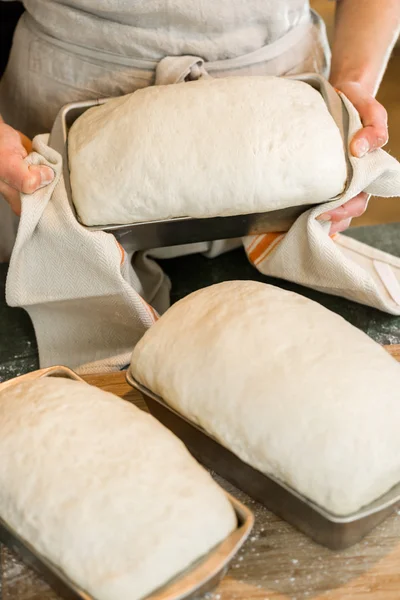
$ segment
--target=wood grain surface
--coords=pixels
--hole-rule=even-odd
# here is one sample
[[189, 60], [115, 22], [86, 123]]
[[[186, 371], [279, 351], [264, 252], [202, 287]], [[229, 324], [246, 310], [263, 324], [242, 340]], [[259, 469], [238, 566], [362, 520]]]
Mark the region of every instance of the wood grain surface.
[[[254, 511], [256, 518], [256, 524], [250, 539], [241, 552], [234, 560], [228, 574], [214, 593], [207, 596], [210, 600], [400, 600], [400, 511], [391, 516], [360, 543], [347, 550], [336, 553], [323, 548], [315, 544], [302, 534], [233, 487], [219, 479], [220, 483]], [[58, 596], [37, 576], [6, 548], [1, 547], [1, 600], [58, 600]], [[88, 382], [133, 402], [141, 408], [145, 407], [141, 397], [126, 384], [124, 373], [86, 376]], [[400, 345], [386, 348], [400, 363]]]

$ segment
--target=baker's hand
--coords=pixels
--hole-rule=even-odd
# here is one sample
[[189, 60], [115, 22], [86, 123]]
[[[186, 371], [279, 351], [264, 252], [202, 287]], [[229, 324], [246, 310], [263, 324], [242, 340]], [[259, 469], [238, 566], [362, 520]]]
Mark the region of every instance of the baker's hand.
[[10, 205], [14, 212], [19, 215], [21, 210], [20, 193], [30, 194], [50, 183], [54, 178], [54, 174], [53, 170], [45, 166], [28, 166], [24, 161], [32, 147], [30, 140], [25, 136], [3, 122], [0, 117], [0, 193]]
[[[334, 87], [338, 88], [347, 97], [354, 106], [360, 115], [363, 126], [354, 136], [350, 145], [350, 151], [356, 157], [360, 158], [368, 152], [378, 149], [385, 145], [388, 140], [388, 122], [387, 113], [384, 107], [367, 91], [359, 83], [353, 82], [347, 82]], [[367, 193], [361, 193], [337, 209], [328, 212], [320, 216], [318, 220], [328, 221], [332, 222], [330, 233], [332, 235], [343, 231], [349, 227], [351, 222], [352, 218], [361, 216], [366, 210], [368, 199]]]

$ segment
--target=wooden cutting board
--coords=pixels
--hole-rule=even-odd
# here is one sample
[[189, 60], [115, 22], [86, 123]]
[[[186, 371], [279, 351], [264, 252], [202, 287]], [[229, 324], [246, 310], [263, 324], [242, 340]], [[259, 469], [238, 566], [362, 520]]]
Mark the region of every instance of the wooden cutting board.
[[[348, 550], [336, 553], [323, 548], [313, 543], [309, 539], [231, 486], [220, 480], [224, 487], [233, 493], [255, 512], [256, 524], [251, 537], [240, 554], [234, 559], [231, 569], [217, 590], [208, 596], [209, 600], [400, 600], [400, 512], [391, 516], [363, 541]], [[10, 552], [1, 547], [1, 577], [0, 600], [58, 600], [58, 596], [38, 577]], [[85, 376], [88, 382], [133, 402], [141, 408], [146, 408], [140, 396], [126, 384], [124, 373]], [[388, 347], [388, 351], [400, 362], [400, 345]]]

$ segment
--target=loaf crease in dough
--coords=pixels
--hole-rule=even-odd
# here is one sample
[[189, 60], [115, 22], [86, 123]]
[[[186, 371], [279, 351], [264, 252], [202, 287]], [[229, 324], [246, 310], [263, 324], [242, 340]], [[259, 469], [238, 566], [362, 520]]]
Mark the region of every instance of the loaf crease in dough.
[[152, 417], [127, 402], [87, 384], [59, 378], [47, 378], [19, 384], [0, 393], [0, 517], [81, 588], [98, 600], [138, 600], [169, 581], [226, 538], [236, 528], [236, 515], [227, 497], [210, 476], [191, 456], [182, 443]]
[[287, 207], [321, 203], [339, 195], [345, 187], [347, 175], [344, 145], [338, 128], [329, 112], [321, 95], [307, 83], [275, 77], [232, 77], [221, 79], [210, 79], [173, 85], [149, 87], [89, 109], [73, 125], [67, 138], [72, 196], [80, 221], [87, 226], [142, 222], [181, 217], [201, 218], [266, 212]]
[[137, 380], [210, 434], [244, 461], [265, 474], [272, 475], [335, 515], [349, 515], [375, 500], [400, 482], [400, 365], [378, 344], [342, 318], [316, 303], [299, 295], [257, 282], [236, 281], [223, 283], [198, 291], [175, 304], [146, 333], [134, 350], [130, 370]]

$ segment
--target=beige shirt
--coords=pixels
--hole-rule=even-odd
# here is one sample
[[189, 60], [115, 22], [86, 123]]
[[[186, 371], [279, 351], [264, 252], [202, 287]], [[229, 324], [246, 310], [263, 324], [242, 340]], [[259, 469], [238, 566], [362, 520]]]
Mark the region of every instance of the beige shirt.
[[211, 61], [235, 57], [251, 52], [277, 40], [295, 26], [310, 21], [309, 0], [68, 0], [23, 0], [26, 9], [45, 33], [63, 41], [124, 56], [156, 60], [168, 55], [195, 55]]

